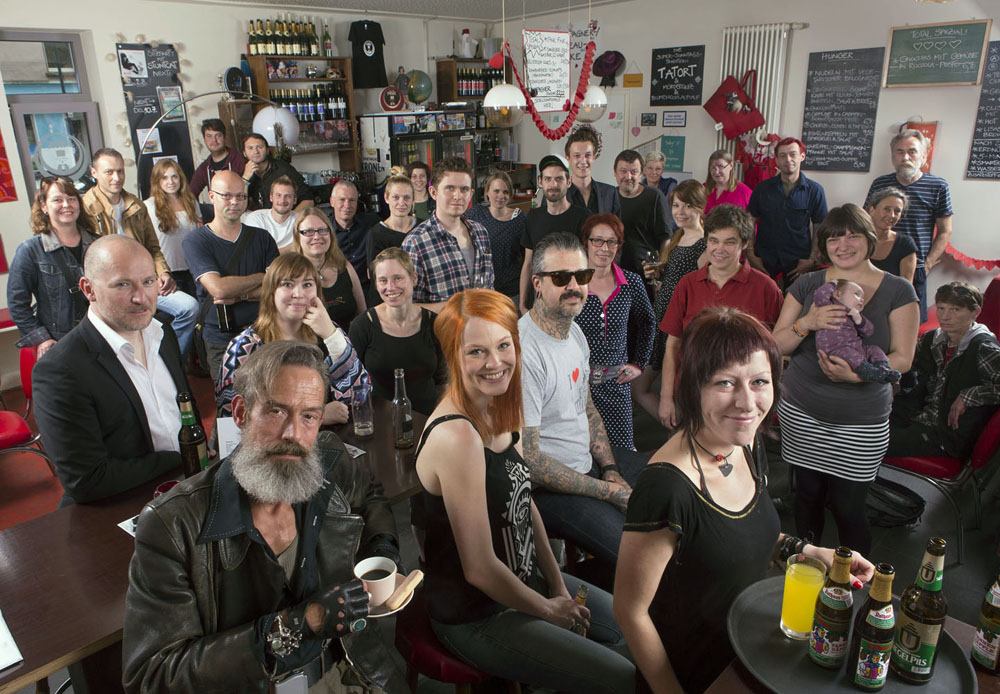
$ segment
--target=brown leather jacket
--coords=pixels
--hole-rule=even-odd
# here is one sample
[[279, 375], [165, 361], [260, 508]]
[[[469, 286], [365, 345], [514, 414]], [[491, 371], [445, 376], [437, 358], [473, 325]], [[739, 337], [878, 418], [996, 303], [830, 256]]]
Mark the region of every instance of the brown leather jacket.
[[[396, 535], [394, 519], [380, 486], [365, 467], [351, 458], [335, 435], [324, 433], [317, 442], [326, 471], [327, 484], [308, 502], [294, 506], [299, 529], [299, 562], [291, 582], [253, 525], [246, 495], [234, 480], [228, 459], [183, 482], [145, 507], [137, 523], [136, 548], [130, 567], [130, 584], [126, 599], [123, 641], [123, 683], [126, 692], [251, 692], [268, 693], [270, 685], [261, 630], [261, 618], [301, 601], [318, 588], [350, 580], [358, 549], [378, 534]], [[332, 645], [335, 655], [340, 647], [364, 678], [391, 693], [405, 690], [405, 682], [393, 664], [371, 619], [367, 629], [348, 635]], [[310, 531], [311, 518], [321, 518], [317, 531]], [[293, 653], [284, 672], [298, 667]], [[315, 547], [313, 563], [308, 560], [310, 545]], [[302, 643], [315, 649], [316, 641]]]
[[[140, 243], [149, 251], [153, 258], [158, 277], [170, 269], [160, 249], [159, 241], [145, 205], [134, 195], [122, 190], [121, 197], [124, 202], [124, 210], [122, 214], [124, 233]], [[93, 186], [82, 198], [87, 210], [98, 222], [99, 235], [105, 235], [119, 233], [115, 221], [111, 204], [98, 186]]]

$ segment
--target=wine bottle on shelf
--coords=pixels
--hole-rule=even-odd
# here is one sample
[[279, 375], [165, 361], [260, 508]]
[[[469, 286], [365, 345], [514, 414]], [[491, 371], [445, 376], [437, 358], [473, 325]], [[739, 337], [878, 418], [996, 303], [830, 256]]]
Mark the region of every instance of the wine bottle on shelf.
[[274, 37], [271, 26], [271, 20], [267, 18], [265, 25], [265, 39], [266, 55], [275, 55]]
[[326, 95], [327, 101], [327, 111], [329, 115], [328, 117], [332, 119], [337, 119], [338, 117], [337, 103], [334, 94], [332, 85], [327, 85], [327, 91]]
[[326, 100], [322, 93], [320, 85], [314, 88], [314, 100], [316, 104], [317, 116], [317, 120], [322, 121], [328, 118], [326, 111]]
[[310, 44], [310, 54], [313, 56], [320, 56], [321, 52], [319, 39], [317, 35], [315, 26], [313, 22], [309, 22]]
[[249, 20], [249, 28], [247, 36], [247, 53], [251, 56], [257, 55], [256, 46], [256, 42], [255, 25], [253, 20]]
[[328, 28], [328, 24], [324, 21], [324, 31], [322, 39], [323, 41], [323, 49], [325, 57], [333, 57], [333, 42]]

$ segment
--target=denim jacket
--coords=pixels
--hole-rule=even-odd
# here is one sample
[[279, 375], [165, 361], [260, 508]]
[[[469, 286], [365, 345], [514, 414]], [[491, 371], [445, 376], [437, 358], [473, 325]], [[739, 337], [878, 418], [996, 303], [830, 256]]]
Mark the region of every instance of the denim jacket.
[[[86, 310], [77, 308], [59, 261], [68, 268], [71, 275], [79, 280], [83, 270], [71, 252], [61, 244], [54, 232], [44, 232], [27, 239], [17, 249], [11, 265], [7, 288], [7, 298], [10, 314], [22, 336], [16, 346], [21, 347], [35, 346], [49, 339], [58, 340], [71, 330], [86, 314]], [[97, 238], [80, 228], [82, 253]]]

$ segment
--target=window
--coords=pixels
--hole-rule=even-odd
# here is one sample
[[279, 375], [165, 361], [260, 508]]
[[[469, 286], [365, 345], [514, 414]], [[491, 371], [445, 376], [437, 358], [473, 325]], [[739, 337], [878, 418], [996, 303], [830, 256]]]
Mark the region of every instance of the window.
[[33, 194], [41, 177], [54, 175], [67, 176], [77, 181], [88, 172], [92, 152], [103, 146], [97, 104], [91, 100], [79, 34], [49, 33], [0, 30], [0, 71], [10, 108], [17, 146], [29, 193]]

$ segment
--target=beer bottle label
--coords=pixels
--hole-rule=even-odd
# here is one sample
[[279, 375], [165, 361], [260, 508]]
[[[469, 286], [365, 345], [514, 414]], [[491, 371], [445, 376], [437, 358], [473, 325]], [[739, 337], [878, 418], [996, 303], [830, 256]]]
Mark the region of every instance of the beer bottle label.
[[924, 563], [918, 571], [915, 583], [921, 588], [932, 591], [938, 591], [942, 589], [943, 581], [943, 557], [938, 567], [931, 563]]
[[862, 688], [875, 690], [884, 686], [889, 666], [892, 642], [877, 643], [861, 638], [860, 643], [860, 651], [856, 669], [853, 680], [856, 685]]
[[850, 620], [839, 624], [825, 618], [817, 611], [815, 615], [813, 627], [810, 637], [809, 655], [811, 659], [821, 665], [829, 667], [836, 667], [842, 664], [847, 654]]
[[853, 606], [853, 595], [850, 591], [838, 586], [825, 586], [820, 593], [820, 600], [823, 604], [835, 609], [844, 609]]
[[917, 675], [927, 675], [931, 674], [931, 669], [941, 628], [941, 624], [931, 625], [921, 623], [902, 613], [898, 622], [898, 627], [892, 648], [892, 664], [899, 672]]
[[197, 448], [200, 467], [203, 470], [208, 467], [208, 460], [207, 445], [205, 441], [199, 443]]
[[1000, 585], [995, 581], [990, 590], [985, 597], [986, 601], [993, 606], [1000, 607]]
[[1000, 624], [987, 619], [981, 613], [972, 647], [972, 658], [988, 669], [995, 670], [998, 664], [998, 657], [1000, 657]]
[[877, 610], [870, 610], [866, 618], [867, 623], [879, 629], [886, 629], [893, 628], [895, 624], [893, 609], [891, 603]]
[[196, 421], [193, 411], [189, 410], [181, 409], [180, 414], [181, 414], [182, 426], [194, 425]]

